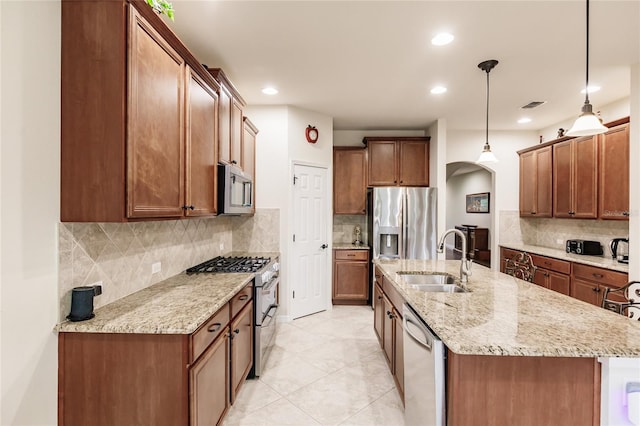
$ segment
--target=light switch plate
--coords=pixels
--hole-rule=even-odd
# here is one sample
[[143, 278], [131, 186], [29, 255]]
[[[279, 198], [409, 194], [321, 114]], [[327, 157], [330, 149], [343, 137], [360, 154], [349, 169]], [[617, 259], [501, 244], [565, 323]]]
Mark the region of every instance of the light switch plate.
[[223, 251], [224, 249], [224, 243], [220, 243], [219, 245], [220, 251]]
[[152, 264], [152, 274], [159, 273], [161, 272], [161, 262], [156, 262]]

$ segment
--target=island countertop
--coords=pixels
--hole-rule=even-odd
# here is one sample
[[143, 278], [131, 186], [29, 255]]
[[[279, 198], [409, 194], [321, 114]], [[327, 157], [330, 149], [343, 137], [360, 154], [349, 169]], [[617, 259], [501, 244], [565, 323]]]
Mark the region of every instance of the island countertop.
[[466, 285], [468, 293], [427, 293], [409, 288], [400, 272], [426, 272], [441, 271], [459, 277], [460, 260], [374, 260], [375, 265], [452, 352], [464, 355], [539, 356], [558, 357], [640, 357], [640, 323], [581, 301], [475, 264], [472, 268], [472, 275]]

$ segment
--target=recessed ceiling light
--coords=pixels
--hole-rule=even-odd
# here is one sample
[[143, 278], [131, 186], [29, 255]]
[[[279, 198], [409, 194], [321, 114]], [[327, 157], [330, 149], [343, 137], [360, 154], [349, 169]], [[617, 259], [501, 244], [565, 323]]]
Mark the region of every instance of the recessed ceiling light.
[[518, 119], [517, 123], [522, 124], [528, 123], [532, 121], [531, 119], [527, 117], [523, 117], [523, 118]]
[[430, 92], [433, 94], [442, 94], [446, 92], [447, 92], [447, 88], [442, 86], [434, 86], [436, 87], [432, 88]]
[[[599, 86], [593, 85], [589, 85], [588, 87], [588, 91], [589, 93], [593, 93], [598, 91], [602, 88]], [[583, 89], [581, 91], [582, 94], [585, 94], [587, 90]]]
[[262, 93], [265, 94], [270, 95], [274, 95], [278, 93], [278, 90], [272, 87], [267, 87], [262, 89]]
[[432, 38], [431, 43], [434, 45], [439, 46], [446, 45], [450, 43], [454, 40], [454, 36], [452, 34], [443, 32], [438, 34], [434, 37]]

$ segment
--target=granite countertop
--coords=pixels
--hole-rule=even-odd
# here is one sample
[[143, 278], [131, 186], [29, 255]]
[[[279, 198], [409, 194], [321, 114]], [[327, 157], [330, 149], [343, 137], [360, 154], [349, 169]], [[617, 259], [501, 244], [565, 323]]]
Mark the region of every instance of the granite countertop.
[[187, 274], [182, 273], [97, 309], [93, 319], [76, 322], [66, 321], [57, 325], [56, 330], [60, 332], [164, 334], [191, 334], [212, 315], [216, 312], [253, 279], [254, 275], [250, 273]]
[[621, 272], [628, 273], [629, 269], [629, 265], [627, 264], [620, 263], [608, 256], [596, 256], [580, 255], [572, 253], [568, 253], [564, 250], [550, 248], [532, 245], [522, 244], [508, 244], [501, 243], [500, 246], [503, 247], [535, 254], [551, 257], [558, 259], [604, 268]]
[[450, 350], [458, 354], [479, 355], [572, 357], [640, 357], [640, 323], [581, 301], [521, 280], [511, 276], [474, 264], [467, 285], [469, 293], [424, 293], [410, 288], [398, 272], [404, 271], [415, 272], [443, 271], [458, 277], [460, 261], [454, 260], [374, 260], [375, 264]]
[[[244, 273], [186, 274], [181, 273], [95, 310], [95, 317], [89, 320], [76, 322], [66, 321], [57, 325], [56, 330], [60, 332], [118, 333], [161, 334], [191, 334], [223, 306], [247, 284], [253, 279], [254, 273]], [[254, 252], [234, 251], [224, 256], [279, 257], [279, 252]]]
[[363, 243], [357, 245], [352, 243], [344, 242], [334, 242], [332, 247], [334, 250], [336, 249], [340, 249], [361, 250], [369, 250], [370, 248], [369, 246]]

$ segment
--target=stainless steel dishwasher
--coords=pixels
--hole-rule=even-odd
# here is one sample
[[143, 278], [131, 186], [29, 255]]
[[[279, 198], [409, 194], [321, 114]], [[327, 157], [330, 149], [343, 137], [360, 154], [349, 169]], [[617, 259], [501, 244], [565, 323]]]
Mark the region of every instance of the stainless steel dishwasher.
[[427, 326], [408, 304], [403, 304], [404, 366], [405, 426], [444, 426], [446, 422], [445, 409], [445, 349], [442, 342]]

